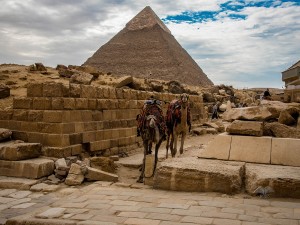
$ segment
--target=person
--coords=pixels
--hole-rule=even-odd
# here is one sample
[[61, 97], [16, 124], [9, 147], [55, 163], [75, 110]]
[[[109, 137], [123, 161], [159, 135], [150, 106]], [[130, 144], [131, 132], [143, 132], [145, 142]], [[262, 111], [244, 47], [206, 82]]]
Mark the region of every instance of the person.
[[218, 103], [216, 103], [213, 107], [212, 115], [212, 119], [218, 119]]
[[267, 89], [266, 91], [265, 91], [263, 95], [263, 99], [267, 100], [271, 100], [271, 95], [268, 88]]

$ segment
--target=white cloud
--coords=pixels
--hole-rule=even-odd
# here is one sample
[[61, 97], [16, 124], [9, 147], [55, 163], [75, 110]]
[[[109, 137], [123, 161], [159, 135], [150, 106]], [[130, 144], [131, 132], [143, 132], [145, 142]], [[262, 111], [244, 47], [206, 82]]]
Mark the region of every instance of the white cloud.
[[[125, 0], [75, 0], [71, 2], [66, 0], [12, 0], [8, 1], [0, 0], [1, 7], [0, 12], [0, 63], [16, 63], [29, 65], [35, 62], [42, 62], [46, 65], [54, 67], [58, 64], [82, 64], [89, 57], [102, 45], [108, 41], [123, 28], [127, 22], [146, 6], [150, 5], [160, 18], [170, 15], [178, 15], [185, 11], [215, 11], [220, 10], [220, 4], [227, 0], [213, 0], [193, 1], [179, 0], [171, 2], [166, 0], [143, 0], [139, 1]], [[190, 54], [214, 83], [218, 84], [222, 83], [239, 87], [270, 86], [282, 87], [281, 72], [286, 69], [299, 59], [300, 45], [300, 24], [299, 20], [300, 14], [299, 6], [294, 6], [289, 3], [278, 6], [280, 2], [274, 2], [275, 8], [252, 7], [244, 8], [239, 14], [247, 15], [246, 20], [233, 20], [227, 17], [226, 11], [218, 15], [218, 20], [192, 24], [186, 23], [177, 24], [173, 23], [166, 24], [178, 41]], [[236, 5], [241, 3], [231, 2]]]

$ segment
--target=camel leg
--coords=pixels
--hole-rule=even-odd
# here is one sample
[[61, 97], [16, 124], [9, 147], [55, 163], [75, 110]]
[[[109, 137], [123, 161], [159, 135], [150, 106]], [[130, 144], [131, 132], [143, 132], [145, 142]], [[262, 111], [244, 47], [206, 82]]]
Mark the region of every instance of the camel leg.
[[168, 158], [168, 154], [169, 144], [170, 136], [169, 134], [167, 138], [166, 149], [166, 160]]
[[173, 152], [173, 156], [174, 158], [177, 152], [177, 144], [178, 134], [175, 132], [173, 132], [173, 138], [174, 136], [173, 141], [174, 142], [173, 145], [174, 147]]
[[181, 143], [180, 150], [180, 154], [183, 154], [183, 148], [186, 135], [185, 131], [184, 133], [183, 131], [181, 138]]
[[142, 170], [139, 178], [137, 181], [139, 183], [143, 183], [144, 178], [145, 166], [145, 159], [148, 152], [148, 146], [149, 148], [148, 143], [148, 141], [146, 140], [143, 142], [144, 146], [144, 154], [142, 166]]
[[154, 175], [156, 169], [158, 158], [158, 151], [160, 146], [163, 141], [163, 137], [162, 136], [157, 144], [156, 143], [155, 150], [155, 158], [154, 165], [153, 174], [151, 175]]

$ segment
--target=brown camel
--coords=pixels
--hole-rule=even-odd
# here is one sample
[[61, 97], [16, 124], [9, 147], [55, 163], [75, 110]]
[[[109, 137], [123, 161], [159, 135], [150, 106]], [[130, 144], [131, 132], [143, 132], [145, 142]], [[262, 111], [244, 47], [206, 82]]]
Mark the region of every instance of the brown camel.
[[[168, 150], [170, 146], [170, 148], [172, 157], [176, 157], [175, 156], [177, 152], [177, 144], [178, 136], [181, 135], [181, 139], [180, 154], [184, 153], [183, 152], [183, 148], [186, 135], [188, 131], [191, 127], [190, 116], [189, 99], [188, 95], [184, 93], [180, 96], [180, 100], [173, 100], [170, 104], [167, 111], [166, 121], [168, 137], [167, 139], [166, 152], [166, 158], [168, 158]], [[171, 140], [170, 142], [170, 138], [171, 136]]]
[[144, 152], [143, 163], [142, 165], [141, 174], [137, 182], [143, 183], [145, 175], [145, 159], [147, 154], [152, 154], [152, 144], [155, 143], [155, 154], [154, 169], [151, 177], [153, 176], [155, 171], [158, 159], [158, 151], [161, 144], [165, 138], [165, 127], [164, 118], [161, 110], [157, 100], [152, 103], [147, 103], [138, 118], [139, 125], [139, 130], [141, 134], [142, 140], [143, 138]]

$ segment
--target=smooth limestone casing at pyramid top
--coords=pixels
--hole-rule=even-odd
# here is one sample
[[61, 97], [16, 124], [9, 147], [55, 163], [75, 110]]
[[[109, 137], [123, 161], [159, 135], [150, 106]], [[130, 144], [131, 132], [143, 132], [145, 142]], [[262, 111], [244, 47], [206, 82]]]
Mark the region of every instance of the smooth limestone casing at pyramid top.
[[169, 81], [174, 80], [190, 85], [208, 86], [213, 84], [212, 82], [187, 52], [181, 46], [176, 40], [164, 23], [158, 17], [148, 5], [147, 7], [126, 24], [126, 27], [117, 34], [108, 42], [99, 48], [83, 65], [87, 65], [95, 67], [101, 71], [106, 73], [110, 72], [114, 75], [131, 75], [135, 77], [157, 79]]

